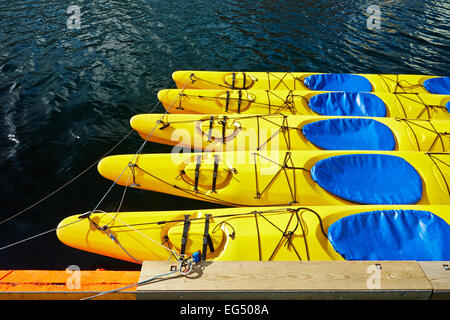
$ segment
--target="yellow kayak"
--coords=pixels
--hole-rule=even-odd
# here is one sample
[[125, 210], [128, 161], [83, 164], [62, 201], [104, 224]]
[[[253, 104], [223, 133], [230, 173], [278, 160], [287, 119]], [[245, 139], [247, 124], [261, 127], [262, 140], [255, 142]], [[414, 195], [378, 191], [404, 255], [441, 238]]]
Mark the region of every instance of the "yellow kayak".
[[432, 260], [446, 261], [450, 259], [450, 226], [450, 206], [378, 206], [332, 206], [233, 208], [194, 210], [139, 212], [96, 212], [86, 216], [70, 216], [61, 221], [58, 226], [57, 235], [60, 241], [67, 245], [81, 250], [138, 263], [153, 260], [174, 260], [182, 255], [190, 257], [198, 252], [202, 260], [229, 261], [281, 261], [310, 260], [315, 261], [338, 260]]
[[98, 171], [104, 177], [122, 185], [231, 206], [323, 205], [380, 204], [400, 204], [411, 205], [450, 204], [450, 153], [427, 153], [407, 151], [299, 151], [294, 151], [187, 153], [175, 152], [164, 154], [117, 155], [106, 157], [99, 162]]
[[285, 90], [330, 91], [388, 92], [389, 93], [420, 93], [443, 94], [450, 94], [450, 77], [444, 76], [418, 75], [396, 74], [358, 74], [291, 72], [242, 72], [220, 71], [187, 71], [183, 70], [172, 73], [172, 77], [178, 88], [207, 89], [232, 89]]
[[285, 115], [276, 114], [268, 115], [213, 115], [177, 114], [140, 114], [132, 117], [130, 123], [143, 139], [158, 143], [175, 146], [182, 149], [191, 149], [210, 151], [242, 151], [265, 150], [375, 150], [398, 151], [422, 151], [445, 152], [450, 151], [450, 121], [440, 120], [417, 120], [386, 118], [337, 117], [317, 116]]
[[236, 90], [168, 89], [164, 89], [158, 92], [158, 98], [169, 113], [198, 114], [285, 114], [300, 115], [345, 116], [384, 117], [396, 117], [412, 119], [437, 119], [450, 120], [450, 95], [428, 94], [395, 94], [379, 92], [372, 93], [362, 92], [316, 92], [280, 90]]

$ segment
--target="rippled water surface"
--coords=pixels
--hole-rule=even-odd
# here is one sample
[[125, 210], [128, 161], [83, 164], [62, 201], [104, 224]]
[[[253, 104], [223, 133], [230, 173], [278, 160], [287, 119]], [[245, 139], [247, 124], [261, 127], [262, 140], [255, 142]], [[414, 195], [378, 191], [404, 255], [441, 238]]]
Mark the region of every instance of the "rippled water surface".
[[[0, 1], [0, 149], [1, 221], [42, 198], [74, 177], [93, 163], [130, 131], [129, 120], [134, 114], [148, 112], [157, 104], [156, 94], [160, 89], [172, 87], [171, 73], [178, 69], [193, 70], [299, 71], [366, 73], [409, 73], [447, 75], [450, 68], [450, 2], [446, 0], [376, 1], [334, 1], [326, 0], [304, 1], [145, 1], [141, 0], [47, 1]], [[52, 229], [66, 216], [91, 211], [112, 183], [101, 178], [94, 167], [74, 183], [20, 216], [0, 225], [0, 247]], [[0, 268], [62, 269], [74, 264], [83, 268], [132, 269], [139, 270], [139, 266], [72, 249], [60, 243], [53, 231], [43, 236], [0, 251]], [[212, 204], [130, 189], [121, 210], [169, 210], [217, 207]], [[366, 9], [373, 4], [381, 7], [381, 30], [369, 30], [366, 23], [369, 16]], [[113, 153], [134, 153], [143, 141], [134, 133]], [[67, 7], [78, 5], [81, 12], [81, 29], [69, 29]], [[123, 187], [116, 187], [99, 209], [116, 210], [119, 204]], [[149, 143], [144, 152], [170, 152], [169, 147]], [[155, 112], [163, 112], [162, 106], [157, 106]]]

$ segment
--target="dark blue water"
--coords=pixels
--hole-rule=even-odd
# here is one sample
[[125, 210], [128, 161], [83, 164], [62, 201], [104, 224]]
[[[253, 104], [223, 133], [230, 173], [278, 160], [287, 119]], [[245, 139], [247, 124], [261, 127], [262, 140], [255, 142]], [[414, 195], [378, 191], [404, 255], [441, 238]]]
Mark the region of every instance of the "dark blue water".
[[[450, 2], [446, 0], [378, 1], [332, 1], [328, 0], [300, 1], [175, 1], [113, 0], [70, 1], [0, 0], [0, 220], [7, 218], [42, 198], [87, 168], [130, 131], [129, 120], [134, 114], [149, 112], [157, 103], [156, 93], [161, 89], [172, 87], [171, 73], [176, 70], [229, 70], [376, 73], [405, 73], [447, 75], [450, 68]], [[95, 167], [80, 178], [52, 197], [18, 217], [0, 225], [0, 247], [54, 228], [64, 217], [92, 210], [112, 183], [99, 176]], [[139, 270], [139, 266], [76, 250], [62, 245], [53, 232], [46, 235], [0, 251], [0, 269], [62, 269], [74, 264], [84, 269], [101, 268]], [[173, 210], [216, 207], [211, 204], [144, 191], [129, 190], [121, 210]], [[367, 29], [367, 7], [377, 4], [381, 10], [380, 30]], [[135, 153], [142, 141], [134, 132], [114, 153]], [[117, 210], [123, 188], [118, 186], [100, 206], [102, 210]], [[67, 8], [71, 5], [79, 5], [81, 29], [69, 29]], [[169, 147], [149, 143], [144, 152], [170, 152]], [[164, 112], [159, 105], [154, 112]]]

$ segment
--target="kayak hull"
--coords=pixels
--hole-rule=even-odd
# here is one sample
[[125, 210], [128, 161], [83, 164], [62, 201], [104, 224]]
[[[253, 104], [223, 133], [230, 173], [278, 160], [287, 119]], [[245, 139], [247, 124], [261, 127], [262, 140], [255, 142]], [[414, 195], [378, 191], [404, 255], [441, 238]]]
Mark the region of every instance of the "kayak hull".
[[[330, 226], [342, 219], [353, 215], [376, 210], [420, 210], [431, 212], [450, 224], [450, 213], [449, 206], [323, 206], [289, 207], [231, 208], [170, 211], [93, 213], [88, 220], [73, 216], [65, 218], [58, 226], [57, 235], [60, 241], [69, 246], [86, 251], [132, 262], [174, 259], [173, 253], [180, 253], [186, 216], [191, 220], [186, 234], [187, 242], [184, 253], [189, 256], [198, 251], [205, 252], [205, 260], [222, 261], [338, 261], [345, 260], [334, 248], [328, 239]], [[214, 245], [205, 247], [203, 240], [207, 214], [208, 216], [208, 234], [213, 237]], [[97, 229], [95, 225], [106, 228], [107, 232]], [[291, 237], [284, 237], [282, 230]], [[116, 242], [111, 241], [112, 234]]]
[[[335, 116], [397, 117], [412, 119], [433, 119], [450, 120], [450, 114], [446, 106], [450, 100], [450, 95], [430, 94], [394, 94], [382, 92], [367, 93], [333, 92], [294, 91], [286, 90], [233, 90], [219, 89], [215, 90], [209, 89], [163, 89], [158, 92], [158, 99], [169, 113], [194, 114], [269, 114]], [[328, 107], [324, 108], [325, 103]]]
[[[344, 194], [351, 193], [367, 192], [366, 197], [370, 197], [371, 193], [386, 191], [375, 203], [372, 199], [363, 200], [365, 204], [415, 204], [419, 205], [442, 204], [450, 204], [449, 187], [448, 182], [450, 178], [449, 153], [439, 153], [368, 151], [293, 151], [263, 152], [255, 152], [173, 153], [165, 154], [118, 155], [104, 158], [98, 163], [98, 171], [104, 177], [122, 185], [231, 206], [320, 205], [351, 205], [359, 202], [358, 197], [343, 197], [337, 190], [345, 190]], [[392, 203], [379, 201], [403, 190], [407, 196], [415, 194], [414, 198], [421, 198], [413, 203], [399, 203], [397, 199], [391, 199]], [[353, 171], [359, 166], [359, 176]], [[354, 185], [350, 186], [350, 180]]]
[[[419, 151], [450, 152], [450, 135], [445, 133], [450, 131], [450, 121], [440, 120], [418, 120], [383, 118], [364, 118], [290, 115], [233, 115], [211, 114], [204, 115], [186, 114], [140, 114], [132, 117], [130, 121], [131, 127], [138, 132], [143, 139], [157, 143], [174, 146], [181, 149], [191, 149], [209, 151], [234, 151], [279, 150], [335, 150], [339, 149], [356, 150]], [[317, 126], [328, 121], [333, 123], [350, 121], [358, 123], [364, 121], [370, 124], [366, 126], [370, 130], [363, 130], [362, 126], [340, 126], [334, 132], [326, 131], [321, 127], [316, 130], [314, 138], [309, 128], [313, 126]], [[322, 140], [343, 140], [342, 136], [354, 135], [354, 140], [339, 144], [318, 143], [313, 139], [319, 135]], [[393, 140], [392, 146], [372, 143], [375, 139], [385, 140], [387, 136]], [[384, 131], [371, 129], [375, 123], [384, 127], [389, 132], [388, 136]]]
[[[346, 76], [360, 77], [367, 85], [361, 86], [353, 86], [353, 80], [348, 87], [359, 89], [354, 91], [359, 91], [397, 93], [430, 93], [425, 86], [427, 80], [434, 78], [446, 78], [444, 77], [427, 75], [387, 74], [333, 74], [319, 73], [297, 72], [256, 72], [208, 71], [197, 71], [181, 70], [173, 73], [172, 77], [178, 88], [195, 89], [245, 89], [268, 90], [310, 90], [319, 87], [316, 82], [314, 87], [308, 81], [311, 76], [324, 75], [334, 76], [330, 79], [339, 82], [339, 77]], [[334, 91], [343, 91], [341, 90], [331, 90]]]

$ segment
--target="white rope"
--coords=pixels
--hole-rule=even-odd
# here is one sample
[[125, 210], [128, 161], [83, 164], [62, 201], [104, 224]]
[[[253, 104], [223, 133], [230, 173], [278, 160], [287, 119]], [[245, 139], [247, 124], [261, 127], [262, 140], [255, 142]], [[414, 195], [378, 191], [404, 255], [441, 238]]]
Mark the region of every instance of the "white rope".
[[[159, 122], [163, 120], [164, 118], [169, 112], [177, 100], [179, 98], [175, 98], [168, 108], [166, 109], [165, 113], [164, 113], [148, 135], [145, 137], [144, 141], [141, 146], [134, 155], [132, 159], [129, 163], [132, 163], [138, 156], [142, 151], [144, 147], [148, 141], [147, 139], [151, 136], [158, 126]], [[93, 212], [96, 210], [116, 184], [121, 177], [127, 169], [129, 166], [127, 165], [113, 183], [100, 200], [92, 211]], [[181, 94], [187, 85], [189, 81], [188, 79], [181, 90]]]
[[176, 272], [181, 270], [182, 269], [178, 269], [170, 272], [158, 275], [146, 280], [128, 285], [120, 288], [102, 292], [98, 294], [81, 299], [82, 300], [91, 300], [97, 297], [112, 293], [115, 293], [132, 287], [137, 286], [141, 286], [150, 282], [157, 278], [170, 275], [175, 273]]
[[[79, 178], [93, 167], [105, 157], [109, 154], [123, 142], [134, 130], [130, 130], [121, 140], [108, 151], [100, 158], [89, 166], [84, 170], [73, 178], [71, 179], [60, 187], [53, 191], [34, 203], [17, 213], [5, 219], [0, 221], [0, 225], [22, 214], [31, 209], [52, 196], [66, 187]], [[155, 105], [150, 111], [149, 113], [153, 113], [162, 101], [158, 101]], [[176, 86], [174, 85], [172, 88]]]
[[[97, 297], [112, 293], [115, 293], [132, 287], [137, 286], [138, 287], [149, 283], [157, 278], [170, 275], [179, 272], [183, 275], [186, 276], [192, 272], [194, 263], [192, 261], [188, 260], [181, 260], [180, 263], [179, 267], [167, 273], [157, 275], [145, 280], [135, 283], [119, 288], [107, 291], [102, 292], [98, 294], [81, 299], [82, 300], [91, 300]], [[164, 279], [167, 280], [169, 279]]]
[[[142, 151], [145, 145], [148, 141], [147, 139], [151, 136], [158, 126], [159, 124], [164, 118], [166, 116], [177, 100], [179, 98], [175, 98], [165, 112], [160, 118], [155, 125], [151, 131], [146, 137], [143, 142], [141, 146], [134, 155], [132, 159], [129, 163], [132, 163], [138, 156]], [[106, 197], [113, 188], [124, 173], [130, 165], [127, 165], [113, 183], [100, 200], [95, 207], [86, 217], [88, 217], [91, 213], [95, 212]], [[152, 239], [136, 229], [132, 228], [131, 226], [117, 219], [117, 216], [113, 216], [108, 213], [107, 214], [114, 219], [116, 219], [122, 223], [140, 234], [150, 240], [154, 242], [168, 250], [174, 254], [177, 260], [179, 260], [176, 252], [170, 249], [156, 241]], [[184, 85], [181, 90], [181, 94], [187, 85], [189, 81], [188, 79]], [[126, 188], [128, 185], [129, 179], [128, 179]]]
[[[0, 221], [0, 225], [22, 214], [40, 203], [56, 193], [77, 179], [99, 162], [107, 155], [110, 153], [128, 137], [133, 131], [132, 129], [125, 137], [121, 139], [118, 143], [99, 159], [79, 174], [70, 180], [62, 186], [28, 207], [16, 214], [2, 221]], [[82, 219], [69, 223], [69, 224], [57, 227], [35, 235], [16, 242], [10, 244], [3, 247], [0, 247], [0, 251], [30, 240], [34, 239], [73, 224], [82, 220]], [[106, 192], [97, 204], [94, 209], [85, 213], [81, 215], [87, 217], [91, 214], [97, 210], [100, 205], [109, 193], [117, 183], [120, 178], [128, 167], [127, 166]], [[142, 150], [147, 142], [146, 139], [141, 146], [135, 154], [132, 161], [133, 161], [136, 157]], [[160, 120], [160, 122], [163, 118], [170, 110], [175, 103], [177, 99], [175, 99], [167, 109], [163, 115]], [[149, 138], [157, 127], [158, 122], [150, 133], [146, 138]], [[188, 79], [181, 90], [182, 93], [189, 81]], [[162, 102], [160, 101], [153, 107], [152, 111], [156, 109], [156, 107]]]
[[107, 152], [100, 158], [76, 176], [58, 188], [39, 200], [17, 213], [1, 221], [0, 220], [0, 225], [22, 214], [36, 206], [40, 203], [49, 198], [58, 192], [63, 189], [76, 180], [88, 171], [105, 157], [121, 144], [133, 131], [132, 129], [131, 131], [126, 134], [122, 139]]
[[[141, 235], [151, 241], [171, 252], [171, 256], [169, 257], [175, 256], [176, 260], [181, 261], [180, 269], [172, 271], [168, 273], [158, 275], [146, 280], [114, 290], [107, 291], [82, 299], [83, 300], [89, 300], [106, 294], [113, 293], [135, 286], [139, 286], [150, 282], [156, 278], [172, 274], [178, 271], [185, 275], [189, 274], [192, 269], [192, 262], [188, 261], [189, 267], [188, 269], [183, 271], [182, 265], [188, 260], [184, 259], [181, 259], [177, 252], [152, 239], [140, 231], [134, 228], [128, 224], [122, 221], [117, 216], [114, 216], [106, 212], [103, 212]], [[60, 226], [33, 236], [0, 248], [0, 251], [16, 245], [58, 230], [74, 224], [83, 220], [84, 219], [79, 219], [65, 225]], [[127, 166], [102, 197], [93, 210], [85, 213], [81, 216], [89, 217], [93, 213], [97, 211], [97, 209], [112, 189], [128, 167]], [[69, 184], [101, 160], [101, 159], [93, 164], [87, 169], [56, 191], [50, 194], [33, 205], [13, 216], [1, 222], [0, 223], [1, 224], [26, 211], [52, 195]], [[158, 126], [159, 122], [158, 122], [146, 138], [141, 146], [137, 151], [130, 162], [134, 161], [137, 156], [141, 153], [147, 141], [146, 139], [150, 137]], [[166, 111], [160, 119], [161, 122], [167, 113], [168, 113], [175, 103], [177, 99], [176, 98], [166, 110]], [[181, 90], [182, 93], [189, 81], [188, 79]], [[125, 139], [124, 137], [116, 146], [107, 153], [109, 153]], [[118, 211], [122, 204], [125, 193], [124, 192], [119, 207]], [[128, 187], [129, 179], [128, 179], [126, 188]], [[116, 243], [121, 247], [120, 243]], [[131, 133], [130, 132], [126, 137]]]
[[177, 252], [165, 246], [157, 241], [146, 235], [140, 231], [134, 228], [128, 224], [122, 221], [116, 216], [114, 216], [107, 212], [103, 212], [103, 213], [108, 215], [113, 218], [113, 219], [118, 221], [129, 228], [143, 236], [145, 238], [159, 245], [169, 251], [174, 255], [177, 260], [179, 260], [179, 256]]

